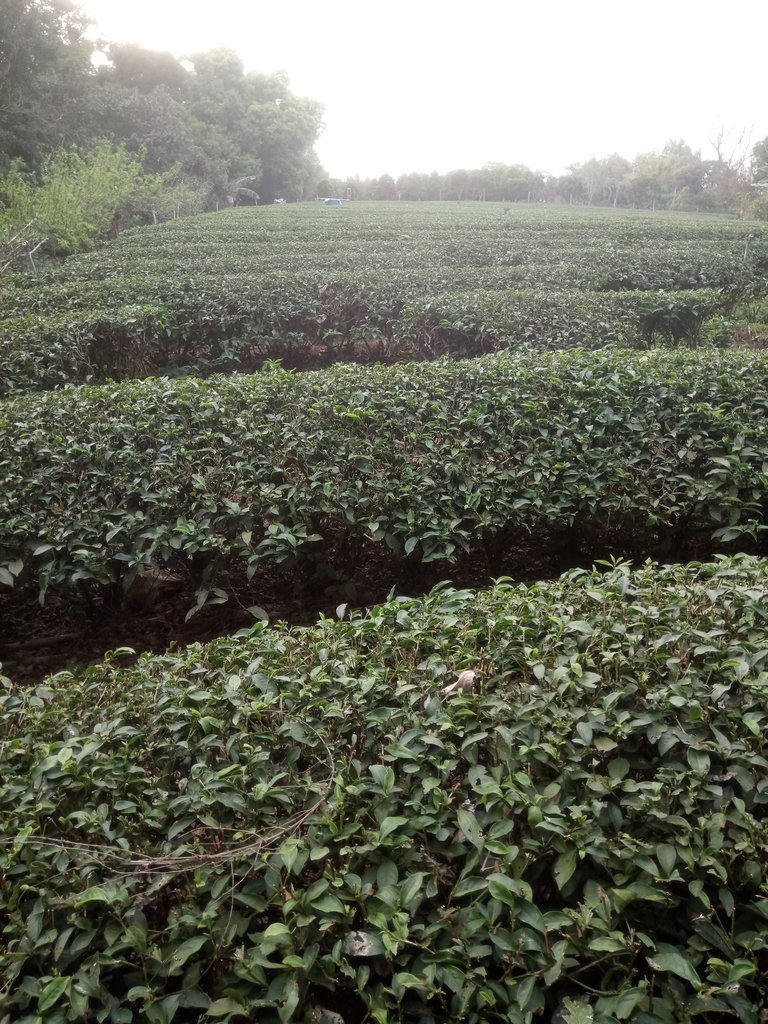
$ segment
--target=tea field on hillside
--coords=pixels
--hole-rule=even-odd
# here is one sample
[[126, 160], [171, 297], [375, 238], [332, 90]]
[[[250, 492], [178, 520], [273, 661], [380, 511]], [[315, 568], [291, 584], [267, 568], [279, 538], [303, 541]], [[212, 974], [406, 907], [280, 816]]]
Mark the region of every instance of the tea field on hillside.
[[387, 362], [449, 354], [467, 356], [504, 348], [620, 345], [643, 349], [658, 343], [695, 344], [704, 336], [722, 344], [728, 335], [723, 319], [764, 280], [768, 261], [768, 230], [764, 225], [719, 219], [480, 204], [354, 204], [336, 209], [310, 205], [234, 210], [128, 232], [99, 252], [67, 260], [63, 267], [17, 279], [0, 292], [0, 394], [56, 386], [69, 381], [96, 381], [158, 373], [260, 368], [265, 360], [280, 359], [287, 368], [317, 367], [338, 361]]
[[494, 204], [345, 204], [236, 209], [125, 233], [99, 251], [0, 279], [0, 662], [0, 1024], [259, 1022], [266, 1024], [618, 1024], [763, 1024], [768, 1012], [768, 761], [768, 352], [768, 226], [725, 219]]

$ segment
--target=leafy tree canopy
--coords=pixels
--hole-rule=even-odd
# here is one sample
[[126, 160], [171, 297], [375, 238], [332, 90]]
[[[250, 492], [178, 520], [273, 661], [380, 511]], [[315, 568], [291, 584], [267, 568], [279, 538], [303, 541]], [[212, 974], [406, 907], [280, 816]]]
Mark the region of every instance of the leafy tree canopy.
[[92, 44], [84, 37], [89, 21], [70, 0], [4, 0], [0, 7], [0, 165], [8, 166], [13, 159], [20, 158], [30, 167], [38, 166], [44, 153], [64, 143], [78, 141], [75, 107], [90, 78]]
[[142, 158], [147, 172], [162, 173], [178, 166], [186, 178], [213, 200], [223, 198], [230, 181], [245, 175], [256, 176], [262, 201], [270, 201], [279, 194], [296, 200], [314, 194], [316, 182], [323, 174], [312, 148], [321, 127], [322, 109], [316, 102], [292, 95], [286, 74], [247, 73], [238, 55], [227, 48], [194, 55], [189, 62], [133, 44], [108, 44], [104, 51], [109, 62], [96, 70], [92, 64], [93, 44], [84, 36], [89, 21], [71, 0], [4, 0], [0, 10], [0, 170], [7, 170], [18, 159], [25, 170], [39, 172], [53, 151], [75, 145], [88, 149], [104, 138]]

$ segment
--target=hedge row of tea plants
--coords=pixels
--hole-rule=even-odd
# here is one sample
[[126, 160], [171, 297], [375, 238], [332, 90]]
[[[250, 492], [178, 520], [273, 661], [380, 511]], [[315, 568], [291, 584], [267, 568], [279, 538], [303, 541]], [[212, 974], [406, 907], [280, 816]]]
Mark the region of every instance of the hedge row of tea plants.
[[465, 358], [505, 348], [562, 349], [573, 347], [593, 349], [615, 346], [646, 350], [658, 345], [679, 346], [720, 345], [727, 339], [704, 329], [708, 321], [731, 310], [736, 296], [724, 290], [657, 292], [636, 291], [604, 292], [537, 290], [523, 292], [475, 291], [448, 294], [408, 302], [395, 328], [407, 343], [408, 351], [420, 357], [436, 358], [445, 354]]
[[698, 343], [702, 325], [764, 279], [768, 258], [765, 228], [734, 222], [561, 210], [534, 210], [479, 204], [470, 208], [354, 205], [334, 211], [309, 205], [289, 209], [237, 210], [126, 233], [100, 252], [72, 260], [39, 276], [17, 274], [0, 292], [0, 394], [79, 381], [168, 373], [258, 368], [264, 360], [282, 359], [288, 367], [320, 366], [338, 360], [391, 361], [450, 352], [466, 356], [507, 346], [562, 347], [573, 344], [594, 347], [615, 343], [644, 347], [655, 340]]
[[658, 343], [694, 345], [714, 339], [703, 334], [704, 322], [733, 305], [730, 293], [708, 290], [666, 293], [631, 292], [605, 293], [532, 291], [474, 291], [410, 299], [399, 281], [387, 287], [368, 283], [314, 282], [285, 275], [258, 283], [207, 283], [152, 299], [155, 304], [102, 307], [18, 316], [0, 322], [0, 395], [57, 387], [68, 383], [126, 379], [150, 374], [209, 373], [226, 370], [257, 370], [269, 361], [280, 360], [286, 368], [317, 368], [341, 361], [390, 363], [417, 358], [434, 358], [447, 354], [464, 358], [516, 347], [547, 348], [623, 346], [646, 349]]
[[0, 404], [0, 585], [38, 584], [42, 596], [50, 586], [111, 587], [116, 597], [149, 569], [168, 568], [194, 579], [200, 604], [227, 598], [221, 574], [236, 564], [253, 576], [264, 562], [278, 562], [320, 582], [354, 575], [362, 544], [376, 541], [410, 562], [453, 561], [463, 553], [485, 552], [490, 567], [522, 543], [535, 555], [558, 531], [572, 551], [672, 550], [680, 540], [737, 541], [745, 533], [760, 540], [768, 514], [768, 358], [758, 353], [586, 352], [575, 350], [385, 367], [340, 366], [306, 375], [277, 370], [253, 376], [142, 381], [19, 397]]
[[128, 232], [98, 253], [73, 258], [49, 275], [52, 282], [115, 279], [125, 274], [198, 276], [201, 266], [225, 275], [281, 271], [316, 273], [386, 271], [400, 268], [411, 272], [429, 268], [515, 269], [514, 287], [529, 287], [541, 284], [592, 290], [720, 288], [739, 282], [764, 268], [768, 259], [768, 231], [762, 223], [673, 215], [640, 215], [549, 208], [507, 207], [497, 204], [474, 204], [460, 208], [430, 204], [352, 204], [334, 212], [309, 204], [280, 209], [243, 209], [198, 217]]
[[[441, 587], [422, 601], [394, 601], [348, 621], [322, 621], [309, 630], [262, 629], [118, 669], [117, 660], [28, 689], [0, 681], [4, 733], [0, 747], [0, 984], [4, 1010], [15, 1024], [55, 1024], [87, 1020], [160, 1024], [213, 1020], [319, 1024], [423, 1024], [558, 1021], [564, 1024], [671, 1024], [691, 1020], [761, 1023], [768, 1008], [768, 901], [765, 884], [768, 767], [763, 746], [768, 719], [768, 563], [745, 558], [672, 568], [618, 566], [527, 588], [504, 583], [478, 594]], [[481, 673], [475, 690], [444, 695], [444, 685], [469, 668]]]

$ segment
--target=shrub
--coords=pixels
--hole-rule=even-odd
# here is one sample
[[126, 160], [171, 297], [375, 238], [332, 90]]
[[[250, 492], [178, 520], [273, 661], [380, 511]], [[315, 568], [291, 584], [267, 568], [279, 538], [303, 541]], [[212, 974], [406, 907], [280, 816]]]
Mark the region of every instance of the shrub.
[[768, 360], [758, 353], [574, 352], [490, 356], [480, 360], [371, 368], [344, 366], [305, 375], [276, 370], [250, 377], [148, 381], [75, 389], [9, 400], [0, 405], [0, 483], [5, 509], [0, 526], [0, 585], [37, 581], [42, 597], [50, 585], [128, 589], [145, 570], [168, 567], [187, 571], [199, 586], [198, 601], [227, 598], [222, 578], [231, 565], [253, 574], [266, 562], [323, 579], [348, 570], [364, 540], [381, 543], [403, 560], [450, 563], [463, 553], [485, 553], [493, 565], [511, 548], [525, 544], [533, 558], [558, 530], [572, 550], [675, 550], [686, 538], [753, 543], [765, 528], [768, 497], [766, 476]]
[[[5, 920], [0, 959], [5, 1008], [19, 1024], [85, 1019], [172, 1021], [256, 1017], [265, 1024], [294, 1021], [502, 1022], [545, 1020], [671, 1024], [697, 1017], [758, 1023], [768, 1004], [764, 876], [766, 783], [766, 562], [743, 559], [679, 568], [617, 566], [527, 588], [502, 583], [481, 595], [441, 587], [423, 601], [397, 601], [345, 622], [324, 621], [307, 630], [267, 629], [154, 658], [125, 671], [108, 664], [25, 691], [5, 682], [0, 699], [5, 729], [0, 754], [0, 906]], [[470, 666], [483, 672], [477, 689], [448, 696], [439, 691]]]

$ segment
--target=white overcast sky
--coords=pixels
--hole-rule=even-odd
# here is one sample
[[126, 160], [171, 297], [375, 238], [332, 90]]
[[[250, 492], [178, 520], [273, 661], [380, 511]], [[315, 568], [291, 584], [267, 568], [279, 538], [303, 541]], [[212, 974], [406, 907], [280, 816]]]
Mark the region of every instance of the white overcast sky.
[[722, 129], [734, 145], [744, 130], [754, 143], [768, 135], [768, 91], [765, 87], [768, 0], [643, 0], [543, 0], [475, 0], [453, 4], [448, 0], [337, 0], [328, 4], [299, 0], [214, 0], [80, 0], [79, 6], [93, 17], [102, 36], [111, 41], [133, 42], [182, 56], [225, 45], [237, 52], [248, 71], [287, 71], [293, 92], [316, 99], [325, 106], [325, 129], [316, 148], [321, 161], [332, 176], [393, 174], [480, 166], [489, 161], [521, 164], [558, 174], [569, 164], [617, 152], [631, 159], [639, 152], [661, 149], [667, 140], [682, 138], [708, 158], [713, 155], [709, 140]]

